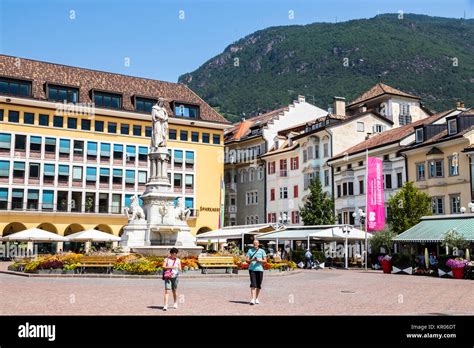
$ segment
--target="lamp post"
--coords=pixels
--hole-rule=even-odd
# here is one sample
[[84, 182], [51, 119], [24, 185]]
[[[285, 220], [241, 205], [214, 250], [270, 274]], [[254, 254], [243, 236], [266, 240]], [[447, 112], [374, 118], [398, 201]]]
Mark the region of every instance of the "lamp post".
[[354, 218], [358, 218], [359, 222], [359, 223], [362, 227], [365, 234], [365, 266], [366, 272], [368, 269], [368, 240], [365, 222], [366, 217], [366, 213], [361, 209], [360, 208], [357, 210], [357, 214], [356, 212], [352, 213]]
[[345, 268], [348, 269], [348, 236], [350, 232], [350, 228], [349, 225], [344, 225], [342, 229], [343, 233], [345, 237], [345, 242], [344, 246], [345, 250]]

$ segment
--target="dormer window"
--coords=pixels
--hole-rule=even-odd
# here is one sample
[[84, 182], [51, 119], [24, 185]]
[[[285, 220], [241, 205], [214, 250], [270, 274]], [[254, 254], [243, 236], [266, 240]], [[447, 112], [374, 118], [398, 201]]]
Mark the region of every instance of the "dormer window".
[[135, 110], [139, 112], [151, 113], [151, 112], [153, 105], [158, 101], [155, 99], [139, 97], [134, 97], [134, 100]]
[[180, 103], [175, 103], [174, 106], [174, 112], [175, 116], [187, 117], [192, 118], [198, 118], [199, 116], [199, 107], [195, 105], [192, 105]]
[[455, 119], [450, 119], [452, 120], [448, 120], [448, 134], [451, 135], [456, 134], [457, 132], [457, 120]]
[[31, 81], [26, 81], [6, 78], [0, 77], [0, 93], [12, 95], [25, 96], [31, 96]]
[[116, 109], [121, 109], [122, 107], [122, 96], [119, 94], [108, 93], [108, 92], [93, 91], [93, 99], [96, 107], [100, 107]]
[[65, 86], [53, 85], [47, 84], [46, 89], [48, 99], [54, 101], [58, 102], [77, 103], [78, 99], [79, 90], [77, 88]]
[[416, 138], [416, 143], [420, 143], [423, 142], [424, 138], [424, 135], [423, 128], [419, 128], [415, 130]]

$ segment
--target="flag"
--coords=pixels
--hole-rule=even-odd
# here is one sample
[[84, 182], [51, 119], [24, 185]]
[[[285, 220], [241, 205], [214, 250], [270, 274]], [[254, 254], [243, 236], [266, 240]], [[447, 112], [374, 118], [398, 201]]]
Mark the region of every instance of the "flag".
[[366, 217], [367, 231], [376, 231], [383, 230], [385, 226], [384, 192], [383, 177], [383, 161], [380, 159], [372, 157], [367, 157], [367, 181], [366, 185], [367, 189], [366, 200], [367, 200]]

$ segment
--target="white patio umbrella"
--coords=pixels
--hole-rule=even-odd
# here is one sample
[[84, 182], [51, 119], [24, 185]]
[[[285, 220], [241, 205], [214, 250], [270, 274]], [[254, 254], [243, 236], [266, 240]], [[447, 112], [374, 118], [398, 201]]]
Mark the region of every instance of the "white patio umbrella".
[[117, 242], [121, 240], [121, 238], [117, 236], [94, 229], [89, 229], [72, 234], [67, 236], [67, 241], [74, 242], [85, 242], [89, 241], [96, 242]]
[[57, 234], [40, 229], [36, 228], [32, 228], [15, 233], [2, 237], [2, 241], [16, 241], [37, 242], [63, 242], [69, 240], [64, 237]]

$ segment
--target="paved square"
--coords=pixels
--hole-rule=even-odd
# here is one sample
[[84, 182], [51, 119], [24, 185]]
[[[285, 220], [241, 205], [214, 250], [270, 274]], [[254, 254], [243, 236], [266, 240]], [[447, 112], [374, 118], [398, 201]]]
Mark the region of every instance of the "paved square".
[[174, 315], [231, 315], [244, 314], [267, 315], [332, 315], [392, 314], [396, 315], [439, 314], [474, 314], [474, 301], [466, 299], [472, 299], [473, 281], [384, 274], [379, 271], [337, 270], [326, 269], [317, 271], [303, 271], [302, 273], [280, 277], [265, 277], [260, 305], [252, 307], [248, 305], [249, 298], [249, 282], [246, 278], [180, 279], [180, 309], [166, 312], [161, 311], [164, 284], [161, 279], [52, 278], [28, 278], [4, 274], [0, 274], [0, 314], [5, 315]]

